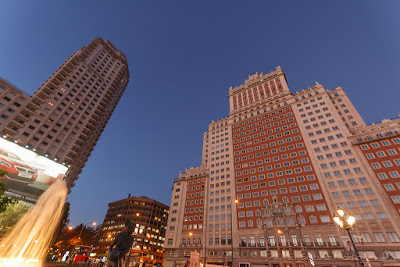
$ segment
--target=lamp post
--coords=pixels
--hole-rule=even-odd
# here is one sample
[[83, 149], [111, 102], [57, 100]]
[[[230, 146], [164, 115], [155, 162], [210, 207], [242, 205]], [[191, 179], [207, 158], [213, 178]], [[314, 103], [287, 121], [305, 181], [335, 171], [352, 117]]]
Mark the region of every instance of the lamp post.
[[353, 230], [355, 227], [355, 217], [349, 213], [346, 215], [343, 209], [339, 208], [336, 211], [337, 214], [333, 214], [333, 219], [338, 226], [343, 230], [347, 232], [355, 252], [359, 263], [361, 267], [365, 266], [362, 262], [352, 237], [349, 230]]

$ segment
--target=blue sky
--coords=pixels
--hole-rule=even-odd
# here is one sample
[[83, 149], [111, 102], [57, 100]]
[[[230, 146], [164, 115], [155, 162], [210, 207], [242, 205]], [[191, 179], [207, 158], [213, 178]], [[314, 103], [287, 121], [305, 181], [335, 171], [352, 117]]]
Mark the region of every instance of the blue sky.
[[115, 111], [69, 197], [71, 204], [71, 225], [93, 221], [103, 222], [108, 203], [127, 197], [129, 193], [138, 196], [144, 195], [169, 205], [172, 185], [181, 170], [200, 164], [201, 157], [202, 135], [211, 121], [228, 116], [228, 88], [243, 83], [247, 76], [256, 72], [270, 72], [280, 65], [285, 72], [290, 88], [293, 92], [315, 85], [316, 80], [331, 90], [341, 85], [367, 123], [398, 116], [400, 93], [398, 81], [400, 68], [400, 1], [88, 1], [5, 1], [0, 4], [0, 76], [31, 95], [73, 52], [86, 45], [95, 37], [108, 39], [127, 56], [130, 70], [130, 82]]

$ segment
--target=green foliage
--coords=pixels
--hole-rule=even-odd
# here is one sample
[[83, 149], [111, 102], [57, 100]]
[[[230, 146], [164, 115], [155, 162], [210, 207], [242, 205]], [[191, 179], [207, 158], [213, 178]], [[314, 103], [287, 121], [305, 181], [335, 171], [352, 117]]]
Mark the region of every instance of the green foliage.
[[29, 209], [30, 208], [21, 202], [14, 202], [14, 203], [8, 206], [5, 212], [1, 213], [0, 216], [0, 238], [4, 236], [17, 222]]
[[[0, 214], [6, 211], [7, 207], [10, 205], [15, 203], [16, 201], [16, 199], [12, 197], [5, 196], [4, 193], [5, 193], [7, 189], [5, 184], [3, 183], [5, 182], [0, 181]], [[0, 178], [6, 175], [7, 175], [7, 171], [0, 169]]]
[[8, 172], [2, 169], [0, 169], [0, 178], [6, 175], [7, 175]]

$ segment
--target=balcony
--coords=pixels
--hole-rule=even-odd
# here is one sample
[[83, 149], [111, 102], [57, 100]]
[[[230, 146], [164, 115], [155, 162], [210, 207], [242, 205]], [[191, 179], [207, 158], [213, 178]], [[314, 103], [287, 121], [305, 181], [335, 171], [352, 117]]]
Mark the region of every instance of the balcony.
[[70, 155], [74, 157], [78, 157], [78, 152], [72, 149], [70, 151]]
[[73, 164], [75, 160], [71, 154], [69, 154], [65, 157], [65, 161], [67, 161], [71, 166]]

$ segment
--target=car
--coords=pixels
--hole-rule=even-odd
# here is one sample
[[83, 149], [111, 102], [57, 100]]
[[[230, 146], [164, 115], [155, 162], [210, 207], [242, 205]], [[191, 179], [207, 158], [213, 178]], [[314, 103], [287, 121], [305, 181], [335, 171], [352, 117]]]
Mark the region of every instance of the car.
[[32, 167], [27, 164], [23, 162], [23, 160], [13, 153], [4, 149], [0, 148], [0, 169], [7, 171], [7, 175], [1, 178], [25, 183], [31, 183], [35, 182], [38, 175], [38, 172], [36, 168]]

